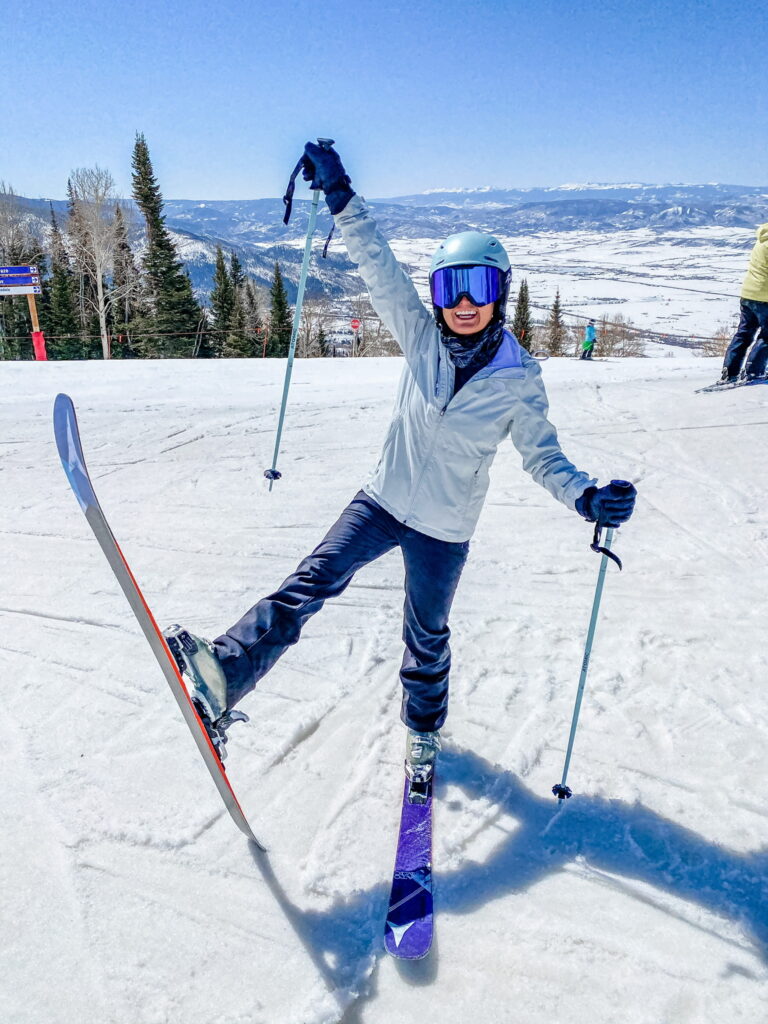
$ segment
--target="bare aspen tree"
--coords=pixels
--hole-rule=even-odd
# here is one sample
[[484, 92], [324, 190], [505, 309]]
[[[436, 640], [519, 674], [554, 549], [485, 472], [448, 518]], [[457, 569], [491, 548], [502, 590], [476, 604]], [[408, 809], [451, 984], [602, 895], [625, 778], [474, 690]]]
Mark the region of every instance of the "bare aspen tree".
[[351, 307], [353, 316], [361, 321], [361, 326], [357, 333], [357, 343], [353, 345], [352, 355], [360, 357], [392, 356], [401, 354], [398, 344], [383, 323], [374, 309], [367, 294], [360, 294], [352, 300]]
[[107, 360], [110, 356], [108, 320], [112, 307], [125, 299], [124, 289], [136, 285], [126, 283], [110, 289], [106, 281], [114, 274], [114, 259], [119, 230], [115, 215], [117, 200], [114, 181], [108, 170], [96, 166], [92, 168], [79, 168], [72, 172], [69, 183], [70, 213], [68, 233], [72, 255], [88, 286], [81, 291], [85, 303], [98, 317], [103, 357]]
[[614, 356], [619, 357], [638, 357], [644, 355], [645, 349], [645, 341], [641, 330], [635, 327], [630, 319], [619, 313], [610, 320], [603, 318], [597, 333], [595, 352], [598, 357]]
[[720, 357], [724, 356], [735, 331], [735, 326], [727, 323], [721, 323], [716, 327], [715, 331], [711, 337], [702, 340], [701, 349], [703, 355]]
[[0, 258], [4, 264], [8, 263], [17, 258], [19, 254], [31, 252], [35, 247], [35, 240], [30, 230], [19, 201], [12, 187], [0, 180]]
[[326, 296], [318, 295], [305, 298], [302, 306], [300, 326], [297, 338], [296, 355], [301, 358], [313, 357], [321, 355], [317, 341], [317, 336], [320, 328], [326, 329], [333, 316], [332, 304]]

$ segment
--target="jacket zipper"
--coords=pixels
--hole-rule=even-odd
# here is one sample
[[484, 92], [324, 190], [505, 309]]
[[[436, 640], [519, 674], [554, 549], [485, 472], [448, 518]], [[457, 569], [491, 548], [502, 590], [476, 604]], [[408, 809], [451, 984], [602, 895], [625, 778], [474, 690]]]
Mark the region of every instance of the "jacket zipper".
[[412, 497], [406, 515], [403, 520], [403, 524], [407, 526], [408, 518], [413, 510], [418, 492], [429, 461], [433, 452], [437, 438], [448, 403], [446, 403], [440, 410], [439, 417], [433, 432], [432, 440], [427, 453], [423, 460], [421, 469], [419, 475], [412, 492]]

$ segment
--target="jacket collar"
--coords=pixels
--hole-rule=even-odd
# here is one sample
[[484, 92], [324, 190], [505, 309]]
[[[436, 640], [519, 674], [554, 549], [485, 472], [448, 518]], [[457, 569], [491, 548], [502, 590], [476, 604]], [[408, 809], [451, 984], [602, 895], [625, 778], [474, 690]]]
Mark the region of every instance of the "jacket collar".
[[501, 377], [519, 377], [524, 375], [520, 345], [513, 333], [504, 329], [502, 340], [496, 353], [490, 362], [475, 374], [475, 378], [482, 378], [497, 375]]

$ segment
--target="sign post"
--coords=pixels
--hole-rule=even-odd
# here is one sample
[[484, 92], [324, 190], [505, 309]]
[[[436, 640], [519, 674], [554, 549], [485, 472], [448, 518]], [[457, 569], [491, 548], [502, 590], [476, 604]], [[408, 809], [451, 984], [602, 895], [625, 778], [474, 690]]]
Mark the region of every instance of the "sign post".
[[40, 329], [35, 296], [41, 294], [41, 284], [37, 266], [28, 265], [26, 266], [12, 266], [0, 267], [0, 296], [7, 295], [26, 295], [32, 324], [32, 341], [36, 361], [46, 361], [47, 357], [44, 334]]
[[362, 322], [357, 318], [353, 318], [350, 322], [350, 325], [354, 332], [352, 355], [356, 356], [359, 349], [359, 330]]

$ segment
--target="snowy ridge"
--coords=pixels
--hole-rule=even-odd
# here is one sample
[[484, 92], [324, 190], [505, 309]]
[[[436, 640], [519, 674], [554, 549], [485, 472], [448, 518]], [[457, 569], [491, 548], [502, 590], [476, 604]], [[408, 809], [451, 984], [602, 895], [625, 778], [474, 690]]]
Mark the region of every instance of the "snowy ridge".
[[245, 811], [257, 819], [270, 855], [254, 854], [218, 805], [185, 726], [69, 491], [53, 446], [49, 413], [61, 389], [74, 397], [94, 483], [120, 544], [160, 622], [181, 621], [213, 637], [283, 578], [319, 539], [377, 459], [401, 367], [400, 359], [296, 361], [278, 483], [270, 495], [260, 474], [270, 461], [284, 366], [280, 361], [4, 364], [0, 411], [5, 499], [0, 508], [5, 570], [0, 612], [7, 731], [0, 870], [4, 886], [2, 1001], [4, 1018], [15, 1024], [388, 1024], [438, 1018], [447, 1024], [518, 1019], [526, 1024], [690, 1022], [761, 1021], [768, 974], [766, 814], [760, 786], [768, 728], [767, 655], [762, 639], [768, 545], [763, 479], [768, 397], [762, 389], [696, 396], [692, 390], [717, 377], [718, 360], [683, 357], [596, 363], [550, 359], [542, 369], [566, 454], [602, 480], [626, 475], [639, 486], [638, 514], [616, 539], [626, 571], [609, 573], [569, 780], [576, 796], [560, 808], [548, 792], [560, 775], [598, 562], [588, 548], [591, 530], [521, 472], [515, 449], [503, 446], [494, 464], [489, 497], [454, 604], [452, 696], [435, 807], [436, 944], [428, 961], [406, 973], [382, 954], [381, 935], [399, 811], [404, 733], [398, 717], [403, 563], [394, 552], [360, 573], [339, 600], [329, 603], [244, 705], [253, 722], [232, 729], [228, 770]]
[[[768, 190], [764, 186], [593, 184], [521, 189], [478, 189], [439, 190], [371, 202], [379, 228], [411, 271], [428, 266], [437, 242], [452, 232], [473, 229], [494, 233], [502, 239], [513, 260], [513, 288], [526, 276], [534, 303], [549, 309], [558, 288], [565, 308], [592, 317], [623, 315], [651, 331], [710, 336], [725, 324], [729, 330], [738, 311], [738, 295], [756, 225], [768, 219]], [[237, 253], [247, 273], [265, 288], [271, 284], [276, 260], [280, 262], [290, 299], [295, 299], [310, 204], [299, 191], [289, 227], [282, 225], [283, 203], [277, 199], [215, 201], [169, 200], [165, 205], [167, 224], [199, 298], [206, 303], [211, 286], [217, 246]], [[342, 321], [349, 321], [351, 300], [363, 286], [337, 232], [324, 260], [320, 254], [332, 222], [329, 214], [320, 213], [308, 281], [308, 295], [324, 295], [335, 301]], [[28, 218], [37, 219], [41, 233], [48, 231], [49, 209], [40, 201], [24, 200]], [[140, 253], [145, 242], [134, 222], [133, 246]], [[63, 223], [65, 203], [53, 203]]]

